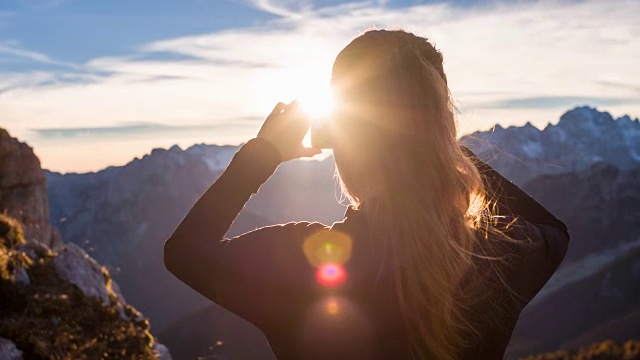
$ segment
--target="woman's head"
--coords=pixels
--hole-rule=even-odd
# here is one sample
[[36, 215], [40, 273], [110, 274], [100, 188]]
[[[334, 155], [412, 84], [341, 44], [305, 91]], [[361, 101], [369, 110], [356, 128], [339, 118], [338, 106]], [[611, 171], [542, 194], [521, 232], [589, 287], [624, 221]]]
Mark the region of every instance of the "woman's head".
[[[472, 263], [471, 259], [477, 242], [476, 229], [487, 215], [483, 184], [479, 172], [458, 146], [456, 125], [441, 54], [428, 40], [403, 31], [381, 31], [368, 31], [354, 40], [339, 53], [333, 68], [332, 84], [338, 99], [334, 118], [333, 141], [334, 157], [343, 190], [354, 206], [362, 208], [376, 235], [391, 255], [398, 297], [415, 353], [420, 359], [432, 356], [442, 359], [455, 358], [455, 350], [463, 344], [463, 332], [474, 330], [460, 312], [466, 305], [458, 300], [458, 285]], [[368, 200], [374, 198], [376, 206], [367, 206]]]
[[[441, 55], [428, 40], [403, 31], [388, 31], [381, 30], [368, 32], [354, 40], [339, 53], [333, 68], [332, 85], [339, 98], [335, 115], [334, 154], [342, 180], [357, 203], [367, 197], [377, 197], [376, 193], [392, 186], [389, 182], [398, 180], [398, 176], [404, 174], [404, 181], [410, 181], [423, 174], [427, 165], [438, 160], [438, 154], [456, 145], [456, 129]], [[378, 174], [379, 183], [372, 183], [368, 173]], [[400, 173], [380, 174], [394, 170]], [[413, 166], [412, 162], [417, 162], [420, 166]]]

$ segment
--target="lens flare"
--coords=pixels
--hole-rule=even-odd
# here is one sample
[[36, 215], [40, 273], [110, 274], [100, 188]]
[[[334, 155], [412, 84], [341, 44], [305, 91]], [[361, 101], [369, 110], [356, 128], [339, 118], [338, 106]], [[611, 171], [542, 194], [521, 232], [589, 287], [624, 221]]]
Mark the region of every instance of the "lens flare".
[[328, 85], [325, 87], [317, 87], [311, 91], [301, 92], [298, 98], [300, 102], [301, 108], [304, 113], [312, 118], [325, 117], [331, 114], [335, 106], [335, 95], [330, 87]]
[[[368, 359], [379, 358], [379, 353], [374, 353], [374, 349], [378, 349], [380, 340], [375, 334], [371, 316], [364, 311], [362, 304], [358, 303], [348, 295], [335, 293], [318, 298], [307, 307], [305, 312], [301, 315], [299, 321], [300, 327], [296, 339], [300, 345], [307, 349], [319, 359], [349, 358], [356, 359]], [[355, 352], [345, 353], [342, 349], [355, 349], [359, 349]]]
[[309, 264], [317, 268], [315, 275], [316, 280], [321, 286], [332, 287], [342, 284], [347, 279], [347, 274], [343, 266], [351, 257], [352, 245], [352, 241], [350, 236], [337, 230], [324, 229], [311, 235], [303, 242], [303, 251]]
[[332, 299], [327, 302], [327, 304], [326, 309], [328, 314], [331, 315], [337, 315], [339, 311], [339, 307], [337, 301], [333, 299]]
[[344, 264], [348, 261], [351, 256], [352, 246], [352, 240], [348, 234], [335, 230], [324, 229], [313, 234], [306, 239], [303, 245], [303, 251], [307, 260], [312, 266], [317, 267], [327, 263]]
[[316, 272], [316, 279], [319, 284], [329, 287], [333, 287], [342, 284], [346, 279], [346, 273], [344, 269], [341, 265], [332, 263], [328, 263], [319, 267]]

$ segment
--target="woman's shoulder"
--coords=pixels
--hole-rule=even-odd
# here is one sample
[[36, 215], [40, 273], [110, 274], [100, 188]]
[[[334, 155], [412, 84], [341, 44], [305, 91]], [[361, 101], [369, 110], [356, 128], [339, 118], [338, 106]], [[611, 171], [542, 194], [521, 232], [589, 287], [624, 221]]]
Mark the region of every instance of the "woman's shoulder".
[[521, 217], [513, 216], [505, 216], [495, 223], [490, 234], [479, 242], [485, 242], [485, 246], [481, 246], [480, 262], [486, 262], [491, 268], [500, 270], [500, 275], [510, 288], [514, 289], [525, 304], [533, 298], [546, 283], [560, 265], [566, 253], [568, 244], [568, 235], [561, 228], [548, 224], [539, 224], [530, 222]]

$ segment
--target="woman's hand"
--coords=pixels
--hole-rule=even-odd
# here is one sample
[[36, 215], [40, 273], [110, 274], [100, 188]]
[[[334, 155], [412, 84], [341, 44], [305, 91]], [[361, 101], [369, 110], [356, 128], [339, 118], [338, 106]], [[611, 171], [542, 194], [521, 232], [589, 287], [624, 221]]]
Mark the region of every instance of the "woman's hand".
[[303, 139], [310, 126], [310, 121], [301, 111], [297, 101], [294, 101], [290, 104], [278, 103], [272, 112], [267, 118], [261, 128], [257, 137], [266, 139], [272, 143], [278, 150], [281, 156], [283, 162], [293, 159], [312, 156], [321, 153], [321, 149], [311, 148], [305, 148], [302, 144]]

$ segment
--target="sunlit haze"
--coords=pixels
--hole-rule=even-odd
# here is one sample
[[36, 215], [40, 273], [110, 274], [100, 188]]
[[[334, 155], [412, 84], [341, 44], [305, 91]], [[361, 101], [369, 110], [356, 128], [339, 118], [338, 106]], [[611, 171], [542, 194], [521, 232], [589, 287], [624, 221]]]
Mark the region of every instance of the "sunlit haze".
[[95, 171], [110, 165], [122, 165], [159, 147], [167, 148], [175, 144], [185, 148], [197, 143], [240, 144], [257, 135], [260, 125], [276, 103], [299, 99], [311, 115], [319, 116], [328, 109], [331, 66], [338, 52], [354, 37], [370, 28], [401, 28], [431, 39], [444, 54], [446, 71], [456, 106], [461, 134], [490, 128], [494, 125], [521, 125], [529, 121], [540, 128], [557, 120], [563, 112], [577, 105], [591, 105], [618, 115], [640, 116], [640, 2], [636, 0], [536, 1], [432, 1], [244, 0], [153, 2], [82, 2], [75, 0], [10, 0], [0, 3], [0, 126], [35, 148], [44, 168], [65, 172]]

